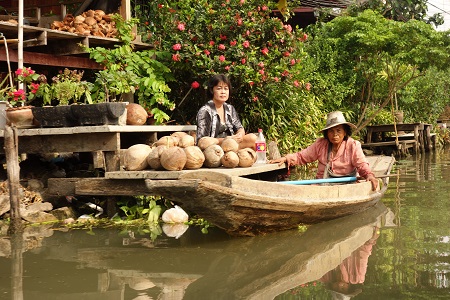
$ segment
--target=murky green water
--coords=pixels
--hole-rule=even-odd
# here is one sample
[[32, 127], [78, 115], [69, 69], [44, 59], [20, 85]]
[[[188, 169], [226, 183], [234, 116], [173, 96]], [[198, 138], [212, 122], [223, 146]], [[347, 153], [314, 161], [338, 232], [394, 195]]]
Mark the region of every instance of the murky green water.
[[306, 232], [290, 231], [250, 238], [231, 238], [215, 229], [205, 236], [199, 228], [190, 228], [178, 239], [162, 234], [153, 241], [148, 230], [118, 232], [112, 230], [94, 229], [90, 232], [77, 230], [68, 232], [54, 231], [48, 228], [28, 228], [23, 237], [15, 239], [5, 238], [5, 233], [0, 233], [0, 299], [140, 299], [364, 299], [450, 299], [450, 201], [450, 149], [399, 161], [392, 172], [400, 175], [391, 179], [389, 190], [379, 205], [360, 214], [312, 226]]

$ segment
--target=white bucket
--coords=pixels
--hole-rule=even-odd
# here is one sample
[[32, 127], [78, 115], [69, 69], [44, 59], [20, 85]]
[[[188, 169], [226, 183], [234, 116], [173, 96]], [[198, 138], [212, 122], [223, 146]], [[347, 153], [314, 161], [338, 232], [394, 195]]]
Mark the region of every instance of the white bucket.
[[5, 101], [0, 101], [0, 129], [5, 129], [6, 123], [6, 111], [5, 111], [8, 106], [8, 103]]

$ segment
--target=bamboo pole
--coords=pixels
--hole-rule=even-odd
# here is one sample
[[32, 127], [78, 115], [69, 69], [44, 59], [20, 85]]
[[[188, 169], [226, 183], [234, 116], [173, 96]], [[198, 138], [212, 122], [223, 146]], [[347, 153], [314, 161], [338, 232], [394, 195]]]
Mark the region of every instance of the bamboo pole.
[[4, 133], [4, 142], [7, 166], [7, 172], [9, 188], [10, 202], [10, 208], [11, 220], [10, 225], [8, 229], [8, 234], [12, 234], [23, 231], [23, 226], [20, 214], [19, 206], [20, 204], [19, 192], [20, 186], [20, 169], [18, 159], [18, 141], [17, 128], [6, 125]]

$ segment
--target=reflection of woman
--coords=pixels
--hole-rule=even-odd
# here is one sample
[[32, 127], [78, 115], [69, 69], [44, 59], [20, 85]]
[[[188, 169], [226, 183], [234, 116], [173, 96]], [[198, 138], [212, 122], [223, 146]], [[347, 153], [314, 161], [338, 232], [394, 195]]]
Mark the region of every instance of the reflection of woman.
[[379, 231], [378, 227], [374, 227], [374, 233], [371, 239], [357, 249], [338, 266], [324, 275], [320, 280], [325, 283], [327, 287], [331, 290], [334, 299], [349, 299], [358, 294], [362, 291], [360, 285], [364, 283], [367, 270], [368, 259], [372, 252], [372, 247], [376, 244], [376, 240], [379, 235]]

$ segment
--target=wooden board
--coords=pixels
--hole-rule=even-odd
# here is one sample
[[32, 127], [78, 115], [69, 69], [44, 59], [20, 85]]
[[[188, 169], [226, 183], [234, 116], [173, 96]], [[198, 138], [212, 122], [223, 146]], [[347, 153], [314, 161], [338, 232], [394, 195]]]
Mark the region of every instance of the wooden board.
[[182, 175], [187, 174], [193, 172], [208, 172], [212, 171], [230, 175], [231, 176], [243, 176], [261, 173], [274, 171], [279, 170], [286, 168], [284, 164], [282, 166], [278, 166], [278, 164], [261, 164], [246, 168], [236, 167], [238, 168], [226, 168], [222, 167], [216, 168], [201, 168], [197, 170], [166, 171], [147, 170], [141, 171], [126, 171], [106, 172], [105, 178], [112, 179], [178, 179]]

